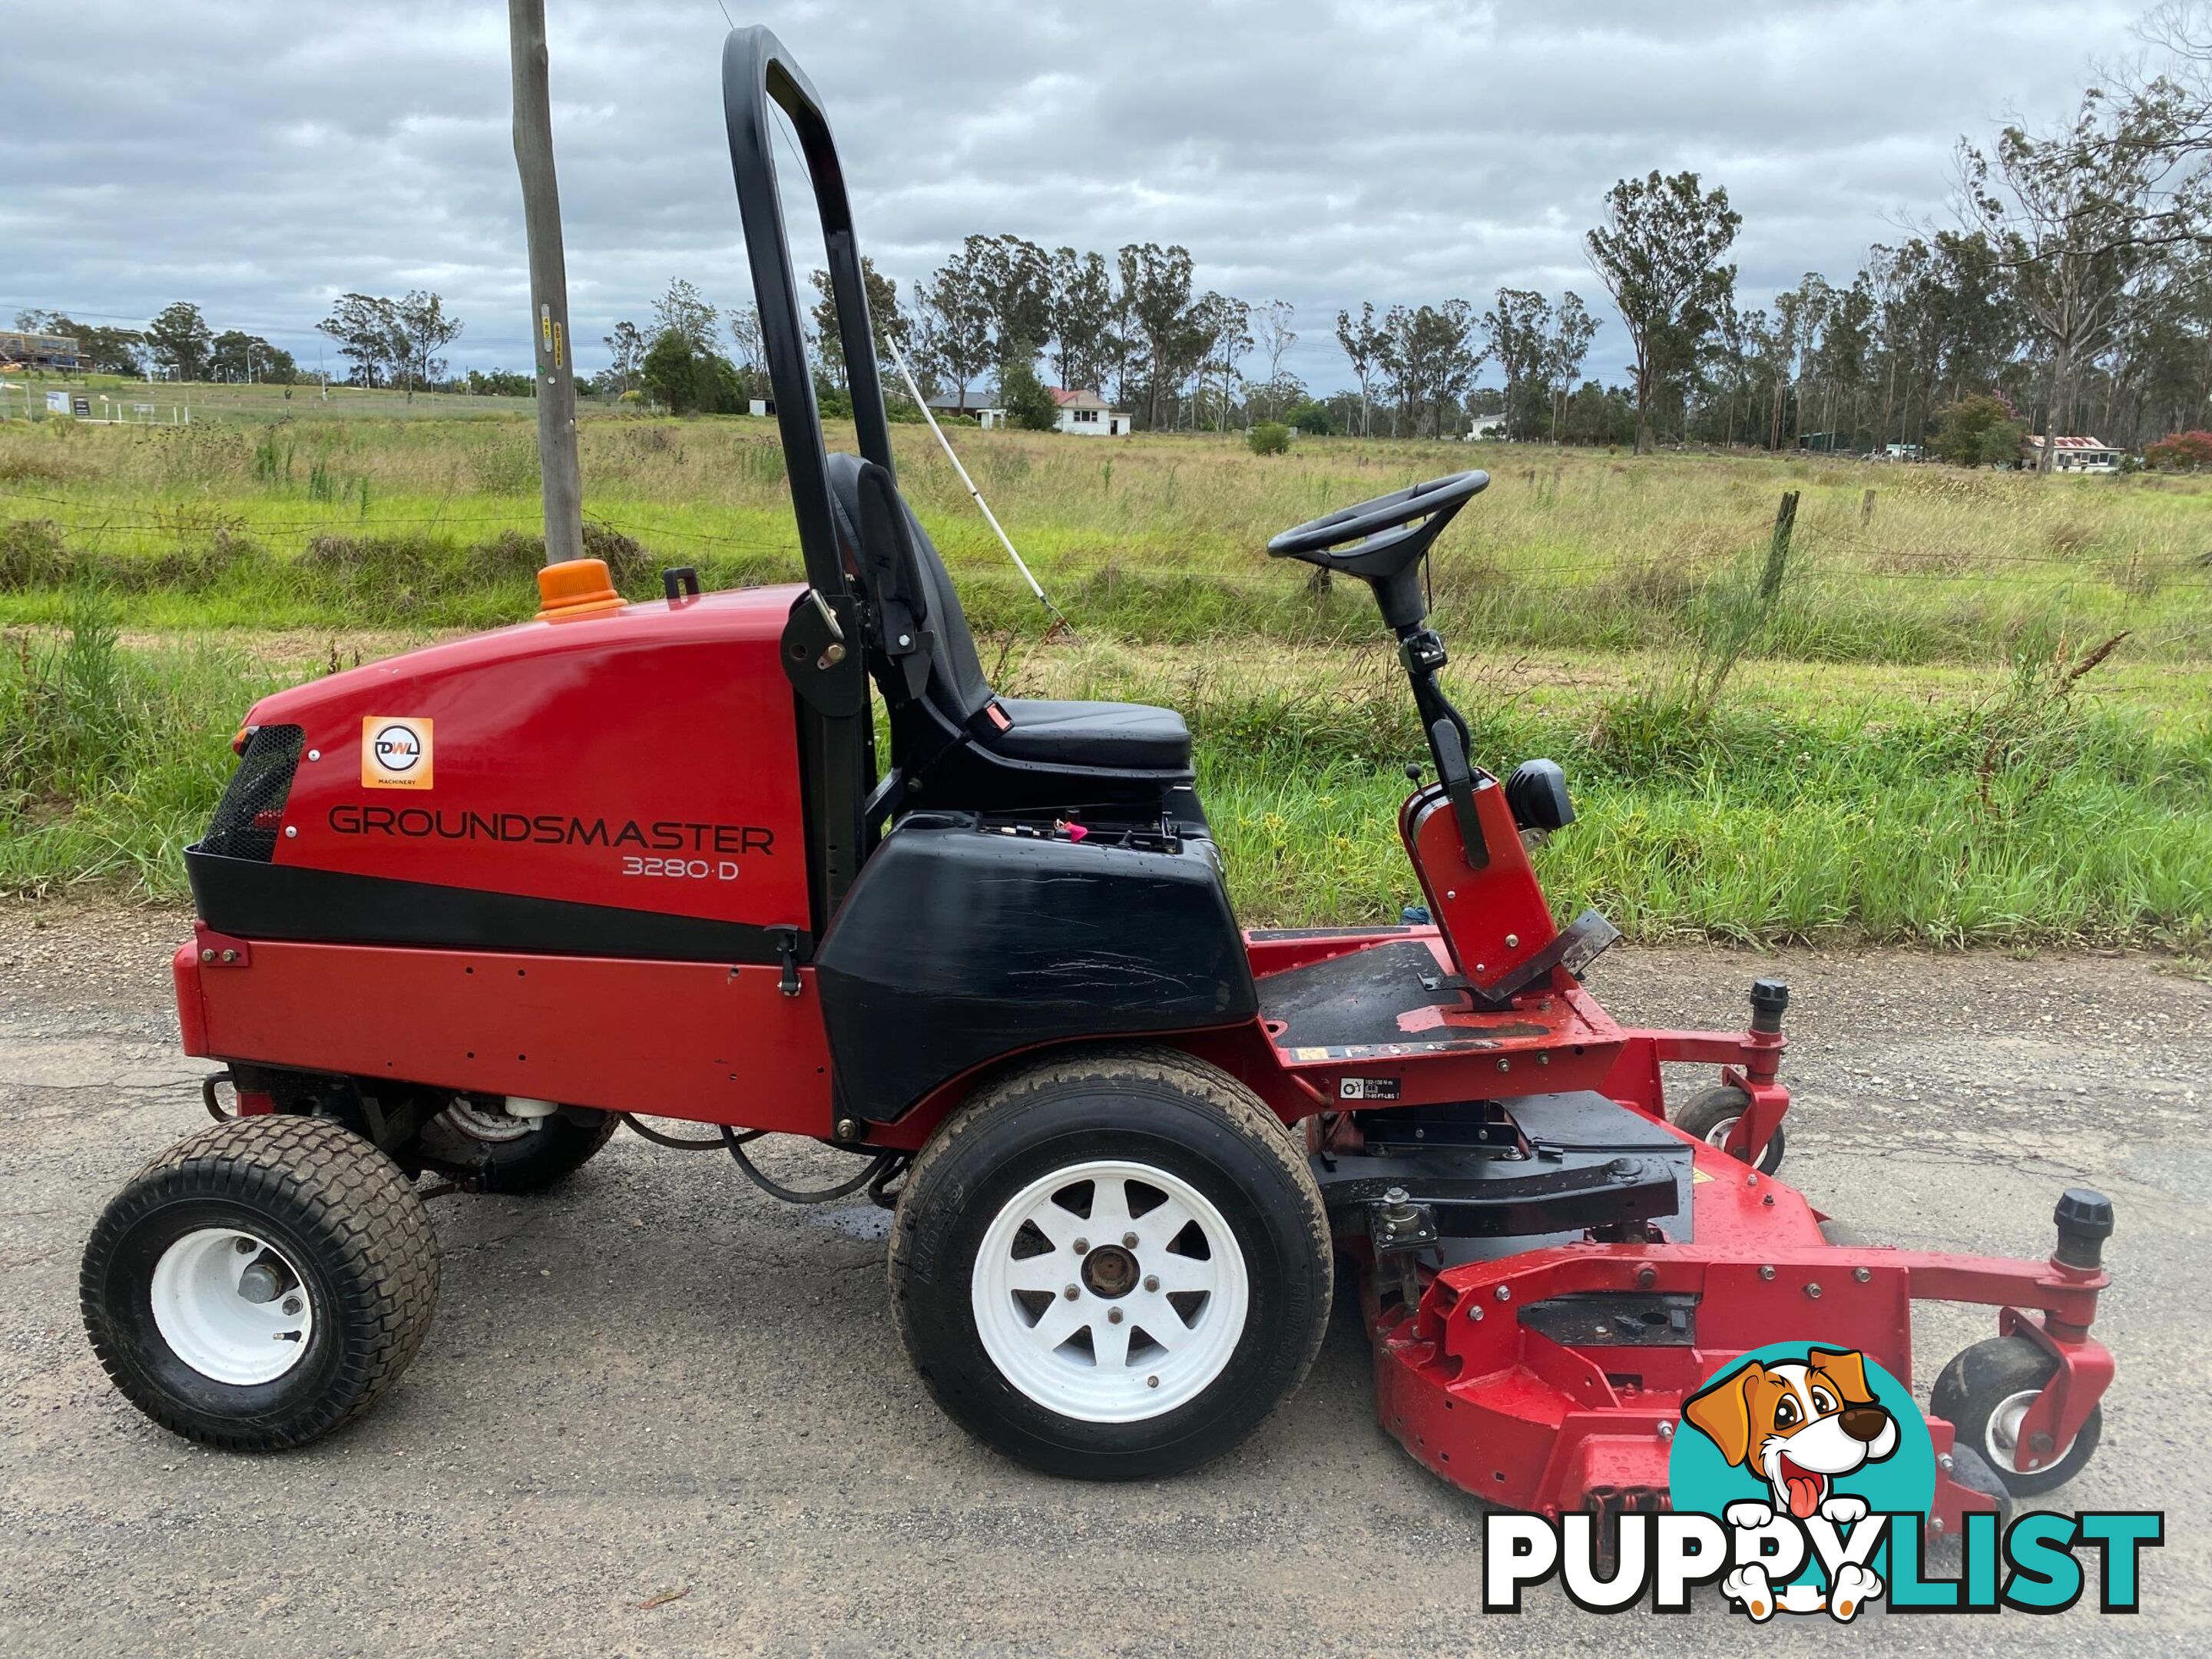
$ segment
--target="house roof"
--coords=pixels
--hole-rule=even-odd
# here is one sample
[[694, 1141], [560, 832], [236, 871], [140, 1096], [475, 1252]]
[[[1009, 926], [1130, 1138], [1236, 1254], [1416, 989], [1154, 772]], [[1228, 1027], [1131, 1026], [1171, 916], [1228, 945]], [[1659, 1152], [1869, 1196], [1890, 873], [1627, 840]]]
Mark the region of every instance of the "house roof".
[[1047, 388], [1060, 408], [1107, 410], [1109, 406], [1097, 392], [1084, 388], [1064, 388], [1055, 386]]
[[[2060, 435], [2050, 441], [2053, 447], [2061, 451], [2086, 451], [2116, 452], [2114, 447], [2107, 445], [2094, 436], [2085, 435]], [[2030, 447], [2040, 449], [2046, 441], [2043, 434], [2030, 434], [2025, 441]]]

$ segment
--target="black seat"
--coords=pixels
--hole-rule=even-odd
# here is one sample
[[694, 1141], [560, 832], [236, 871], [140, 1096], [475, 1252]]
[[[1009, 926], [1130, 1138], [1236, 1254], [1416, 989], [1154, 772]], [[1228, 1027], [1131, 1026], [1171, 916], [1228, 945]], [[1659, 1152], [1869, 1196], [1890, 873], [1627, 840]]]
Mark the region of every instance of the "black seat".
[[[934, 719], [929, 724], [957, 746], [977, 748], [1020, 770], [1063, 772], [1068, 804], [1090, 799], [1103, 783], [1118, 780], [1151, 789], [1188, 782], [1192, 740], [1182, 715], [1171, 709], [1128, 703], [1000, 698], [988, 683], [953, 583], [927, 532], [880, 470], [857, 456], [835, 452], [827, 458], [832, 508], [848, 563], [879, 610], [900, 617], [899, 631], [918, 634], [910, 649], [927, 658], [905, 667], [888, 639], [890, 671], [878, 675], [892, 702], [895, 750], [902, 744], [902, 708], [922, 704]], [[913, 779], [933, 769], [943, 751], [933, 744], [929, 756], [894, 755]], [[1031, 802], [1051, 787], [1034, 779], [1018, 792]], [[897, 522], [871, 509], [870, 491], [875, 502], [896, 501]]]
[[1190, 766], [1191, 738], [1184, 720], [1176, 711], [1146, 705], [1075, 701], [999, 698], [996, 704], [1012, 723], [990, 738], [990, 747], [1013, 758], [1118, 769], [1181, 769]]

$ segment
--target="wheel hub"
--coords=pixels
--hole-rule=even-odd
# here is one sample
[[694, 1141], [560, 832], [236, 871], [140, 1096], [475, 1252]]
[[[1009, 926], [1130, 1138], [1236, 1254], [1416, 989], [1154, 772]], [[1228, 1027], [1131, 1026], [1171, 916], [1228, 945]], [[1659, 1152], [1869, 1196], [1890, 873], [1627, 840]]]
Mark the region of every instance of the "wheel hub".
[[1085, 1287], [1102, 1298], [1115, 1299], [1126, 1296], [1139, 1280], [1137, 1261], [1128, 1249], [1116, 1244], [1095, 1247], [1085, 1259], [1081, 1276]]
[[313, 1303], [300, 1273], [281, 1251], [255, 1234], [222, 1227], [195, 1230], [167, 1246], [155, 1264], [149, 1289], [155, 1326], [176, 1357], [191, 1369], [218, 1382], [243, 1387], [274, 1382], [301, 1363], [313, 1327]]
[[985, 1232], [971, 1279], [971, 1304], [981, 1345], [1003, 1377], [1028, 1399], [1062, 1416], [1094, 1423], [1133, 1422], [1164, 1414], [1196, 1398], [1219, 1376], [1237, 1348], [1248, 1316], [1251, 1285], [1243, 1251], [1218, 1207], [1195, 1185], [1156, 1166], [1115, 1159], [1073, 1164], [1031, 1182], [1005, 1203]]

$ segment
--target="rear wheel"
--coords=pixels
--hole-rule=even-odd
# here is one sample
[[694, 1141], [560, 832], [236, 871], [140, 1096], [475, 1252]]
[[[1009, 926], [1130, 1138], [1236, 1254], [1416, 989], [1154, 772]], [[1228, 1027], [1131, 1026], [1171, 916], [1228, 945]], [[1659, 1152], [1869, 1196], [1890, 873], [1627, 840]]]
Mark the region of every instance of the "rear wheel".
[[146, 1167], [104, 1209], [88, 1242], [79, 1278], [82, 1316], [95, 1354], [120, 1392], [153, 1420], [185, 1437], [234, 1450], [272, 1450], [303, 1444], [343, 1425], [394, 1382], [416, 1352], [434, 1313], [439, 1274], [434, 1240], [425, 1208], [404, 1173], [383, 1153], [334, 1121], [276, 1114], [223, 1122], [185, 1140]]
[[896, 1317], [911, 1358], [943, 1407], [980, 1438], [1036, 1468], [1086, 1478], [1147, 1479], [1190, 1468], [1236, 1445], [1301, 1381], [1321, 1343], [1331, 1304], [1333, 1263], [1325, 1212], [1303, 1152], [1261, 1102], [1224, 1073], [1172, 1050], [1123, 1048], [1047, 1061], [1002, 1080], [963, 1109], [925, 1149], [905, 1182], [893, 1234], [890, 1271]]
[[[1700, 1092], [1677, 1110], [1673, 1120], [1676, 1127], [1713, 1146], [1725, 1150], [1726, 1142], [1751, 1103], [1744, 1091], [1724, 1085]], [[1777, 1124], [1765, 1143], [1756, 1167], [1762, 1173], [1773, 1173], [1780, 1166], [1785, 1148], [1783, 1126]]]
[[595, 1155], [612, 1136], [621, 1121], [614, 1113], [592, 1112], [581, 1121], [567, 1108], [535, 1120], [512, 1115], [499, 1097], [459, 1097], [422, 1127], [416, 1150], [424, 1164], [453, 1178], [475, 1181], [478, 1191], [507, 1194], [532, 1193], [550, 1188], [568, 1176]]

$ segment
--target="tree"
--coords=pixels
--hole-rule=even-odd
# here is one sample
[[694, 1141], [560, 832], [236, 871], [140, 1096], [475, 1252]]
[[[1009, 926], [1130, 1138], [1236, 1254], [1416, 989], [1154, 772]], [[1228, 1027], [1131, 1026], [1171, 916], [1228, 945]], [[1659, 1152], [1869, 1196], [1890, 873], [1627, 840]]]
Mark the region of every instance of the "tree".
[[1247, 302], [1209, 290], [1194, 306], [1194, 325], [1204, 343], [1198, 365], [1200, 375], [1200, 393], [1203, 394], [1206, 374], [1217, 376], [1221, 391], [1217, 429], [1226, 433], [1237, 377], [1237, 364], [1252, 349], [1255, 342], [1248, 329], [1252, 309]]
[[1571, 290], [1564, 293], [1556, 312], [1554, 327], [1545, 354], [1545, 372], [1547, 383], [1547, 406], [1552, 441], [1558, 442], [1560, 408], [1579, 373], [1600, 324], [1589, 313], [1579, 295]]
[[212, 336], [198, 305], [179, 301], [164, 308], [149, 325], [144, 336], [155, 365], [178, 381], [204, 380], [212, 344]]
[[1637, 416], [1635, 446], [1640, 454], [1649, 443], [1652, 406], [1663, 382], [1689, 367], [1718, 309], [1733, 294], [1735, 267], [1720, 263], [1741, 223], [1722, 188], [1703, 191], [1697, 174], [1686, 171], [1667, 179], [1655, 170], [1642, 179], [1619, 180], [1606, 198], [1607, 222], [1587, 234], [1586, 244], [1592, 267], [1603, 282], [1630, 335], [1635, 362]]
[[1481, 361], [1482, 354], [1472, 349], [1468, 342], [1475, 323], [1472, 308], [1465, 301], [1449, 300], [1441, 306], [1393, 307], [1385, 319], [1388, 343], [1382, 365], [1394, 386], [1398, 407], [1407, 415], [1413, 436], [1420, 435], [1425, 420], [1434, 435], [1443, 435], [1446, 410], [1456, 408]]
[[1357, 322], [1346, 310], [1338, 312], [1335, 333], [1350, 362], [1358, 382], [1362, 436], [1371, 436], [1370, 401], [1371, 380], [1381, 363], [1389, 343], [1388, 331], [1376, 323], [1373, 302], [1363, 301]]
[[765, 392], [769, 386], [769, 372], [766, 362], [764, 335], [757, 303], [749, 299], [728, 309], [723, 319], [734, 350], [733, 366], [743, 390], [748, 397]]
[[675, 333], [694, 355], [712, 354], [715, 348], [719, 313], [689, 281], [672, 278], [665, 293], [653, 303], [655, 338]]
[[1483, 314], [1480, 325], [1487, 345], [1486, 356], [1497, 363], [1504, 378], [1504, 406], [1508, 437], [1522, 441], [1538, 437], [1547, 424], [1552, 383], [1553, 312], [1549, 301], [1540, 292], [1499, 289], [1492, 308]]
[[444, 311], [441, 296], [434, 292], [416, 290], [392, 305], [398, 328], [394, 343], [399, 353], [399, 373], [406, 386], [410, 402], [416, 386], [434, 384], [444, 377], [447, 364], [439, 355], [464, 332], [464, 323]]
[[699, 407], [699, 360], [685, 334], [672, 326], [659, 333], [644, 356], [641, 367], [642, 385], [650, 397], [674, 414], [685, 414]]
[[982, 300], [991, 314], [999, 362], [1033, 362], [1052, 334], [1051, 259], [1039, 246], [1012, 235], [969, 237], [966, 245]]
[[[2054, 437], [2070, 419], [2075, 377], [2085, 357], [2108, 340], [2130, 290], [2160, 248], [2195, 236], [2195, 203], [2175, 204], [2166, 191], [2181, 118], [2167, 96], [2159, 91], [2118, 106], [2092, 88], [2068, 124], [2040, 134], [2011, 125], [1999, 133], [1989, 155], [1962, 140], [1957, 153], [1963, 208], [1970, 228], [1985, 235], [2010, 276], [2012, 294], [2021, 314], [2048, 347], [2043, 430]], [[2050, 471], [2057, 446], [2044, 445], [2039, 470]]]
[[1203, 354], [1206, 336], [1198, 324], [1191, 295], [1194, 262], [1188, 250], [1178, 245], [1166, 246], [1148, 243], [1121, 247], [1117, 258], [1124, 309], [1146, 355], [1146, 427], [1158, 430], [1163, 396], [1172, 396], [1190, 368]]
[[1030, 362], [1018, 357], [1001, 365], [999, 374], [999, 401], [1012, 424], [1020, 429], [1041, 432], [1056, 429], [1060, 411], [1058, 403], [1039, 379]]
[[1929, 448], [1938, 458], [1964, 466], [2004, 465], [2016, 463], [2026, 429], [2006, 399], [1991, 392], [1968, 396], [1939, 411]]
[[317, 325], [318, 331], [334, 338], [341, 353], [354, 364], [354, 380], [358, 384], [374, 388], [398, 370], [410, 355], [395, 305], [388, 299], [348, 292], [335, 301], [331, 315]]
[[[902, 353], [910, 346], [910, 322], [899, 303], [896, 281], [878, 272], [870, 257], [861, 256], [863, 289], [879, 372], [887, 379], [896, 374], [887, 342], [896, 344]], [[840, 379], [845, 373], [845, 358], [836, 302], [829, 271], [818, 268], [810, 273], [810, 281], [818, 295], [811, 315], [817, 332], [817, 352], [821, 367]]]
[[629, 391], [632, 380], [641, 373], [647, 348], [645, 338], [635, 324], [624, 320], [617, 323], [612, 331], [603, 338], [611, 357], [610, 371], [617, 380], [617, 394]]
[[[1283, 359], [1299, 337], [1291, 325], [1295, 319], [1295, 308], [1291, 301], [1273, 298], [1255, 312], [1255, 332], [1259, 353], [1268, 365], [1263, 386], [1265, 405], [1270, 418], [1279, 417], [1290, 401], [1304, 392], [1293, 376], [1286, 376], [1282, 367]], [[1285, 392], [1292, 386], [1297, 388], [1285, 398]]]
[[296, 365], [292, 355], [260, 337], [233, 330], [215, 336], [210, 348], [207, 368], [209, 378], [223, 381], [290, 384], [296, 379]]
[[1095, 252], [1079, 255], [1072, 247], [1060, 247], [1051, 255], [1048, 276], [1048, 323], [1054, 370], [1062, 388], [1087, 388], [1103, 392], [1113, 344], [1112, 336], [1116, 311], [1111, 276], [1103, 257]]
[[927, 372], [957, 388], [958, 409], [964, 413], [969, 385], [994, 365], [993, 313], [983, 292], [976, 260], [976, 245], [983, 239], [970, 237], [956, 255], [938, 269], [917, 291], [920, 356]]

